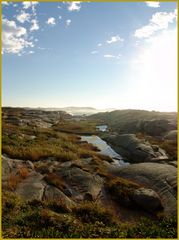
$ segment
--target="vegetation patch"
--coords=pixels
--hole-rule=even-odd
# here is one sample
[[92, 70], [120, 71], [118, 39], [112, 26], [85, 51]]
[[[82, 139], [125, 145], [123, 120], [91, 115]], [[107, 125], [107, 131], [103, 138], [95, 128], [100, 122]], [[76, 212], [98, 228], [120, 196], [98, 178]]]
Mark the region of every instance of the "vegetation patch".
[[156, 222], [149, 219], [142, 219], [137, 223], [121, 223], [119, 219], [114, 217], [112, 213], [96, 203], [81, 203], [78, 207], [73, 209], [71, 213], [67, 211], [57, 203], [50, 203], [34, 200], [30, 202], [25, 202], [16, 195], [8, 192], [4, 192], [2, 204], [2, 232], [3, 238], [177, 238], [177, 225], [176, 218], [164, 219], [166, 218], [158, 219]]
[[128, 207], [132, 207], [133, 206], [132, 195], [133, 197], [133, 192], [137, 189], [141, 187], [140, 185], [129, 180], [128, 180], [118, 177], [114, 178], [113, 178], [108, 181], [105, 182], [105, 188], [106, 190], [115, 201], [119, 202], [124, 205]]
[[51, 173], [51, 174], [46, 175], [44, 178], [45, 181], [49, 184], [56, 187], [62, 191], [66, 188], [65, 185], [65, 184], [62, 178], [61, 178], [56, 174], [55, 173]]

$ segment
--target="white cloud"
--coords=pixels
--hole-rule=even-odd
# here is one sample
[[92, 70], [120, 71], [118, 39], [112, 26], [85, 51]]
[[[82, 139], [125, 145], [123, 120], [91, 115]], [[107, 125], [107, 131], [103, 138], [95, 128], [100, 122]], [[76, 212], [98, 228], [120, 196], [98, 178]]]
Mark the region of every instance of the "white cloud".
[[32, 25], [31, 26], [30, 31], [35, 31], [39, 29], [38, 21], [36, 19], [32, 19], [31, 21]]
[[152, 15], [152, 17], [149, 22], [149, 24], [141, 28], [136, 30], [134, 34], [135, 37], [140, 38], [147, 38], [154, 34], [155, 32], [160, 30], [167, 29], [169, 24], [169, 23], [173, 23], [177, 18], [177, 12], [175, 8], [174, 12], [168, 12], [170, 13], [164, 12], [158, 12]]
[[149, 7], [156, 8], [160, 7], [160, 2], [152, 1], [146, 1], [147, 6]]
[[2, 49], [3, 53], [8, 53], [21, 54], [25, 48], [32, 47], [34, 46], [33, 43], [34, 42], [28, 41], [27, 36], [27, 30], [23, 27], [18, 27], [14, 21], [10, 21], [6, 19], [2, 19]]
[[94, 54], [93, 55], [98, 53], [99, 52], [95, 50], [90, 52], [92, 53], [90, 54]]
[[105, 41], [109, 44], [121, 41], [121, 42], [125, 40], [123, 39], [118, 35], [114, 36], [113, 36], [110, 38], [112, 39]]
[[96, 46], [101, 47], [102, 45], [102, 43], [98, 43], [98, 45]]
[[26, 2], [22, 2], [24, 10], [25, 9], [27, 9], [38, 4], [38, 2], [36, 1], [31, 2], [33, 1], [24, 1]]
[[118, 59], [121, 57], [121, 54], [116, 55], [106, 54], [103, 56], [106, 58], [110, 58], [108, 59], [112, 58], [111, 59], [113, 58]]
[[59, 16], [60, 21], [62, 18], [62, 16]]
[[22, 23], [23, 23], [30, 20], [31, 15], [30, 14], [23, 11], [20, 11], [22, 12], [18, 15], [17, 16], [17, 20]]
[[115, 56], [110, 54], [105, 54], [104, 57], [107, 58], [115, 58]]
[[54, 17], [50, 17], [50, 19], [49, 17], [46, 23], [49, 25], [56, 25], [55, 18]]
[[66, 19], [66, 24], [67, 28], [71, 23], [71, 20], [69, 19], [67, 21]]
[[35, 17], [36, 13], [36, 6], [40, 3], [36, 1], [28, 1], [26, 2], [22, 2], [23, 6], [23, 9], [26, 9], [31, 8], [34, 15]]
[[168, 12], [158, 12], [153, 15], [151, 21], [150, 19], [151, 24], [156, 24], [160, 29], [164, 29], [168, 28], [168, 24], [173, 22], [176, 18], [177, 14], [175, 10], [174, 12], [166, 13]]
[[81, 8], [81, 2], [79, 1], [74, 1], [72, 2], [67, 2], [68, 6], [68, 10], [71, 11], [79, 11]]

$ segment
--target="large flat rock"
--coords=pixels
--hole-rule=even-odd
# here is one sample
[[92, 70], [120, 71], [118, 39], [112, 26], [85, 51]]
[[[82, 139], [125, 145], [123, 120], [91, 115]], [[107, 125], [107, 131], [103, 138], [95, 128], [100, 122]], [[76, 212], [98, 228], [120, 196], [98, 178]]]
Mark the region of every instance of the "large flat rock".
[[177, 190], [176, 192], [177, 184], [177, 171], [176, 167], [169, 165], [165, 164], [153, 163], [141, 163], [137, 164], [134, 164], [126, 166], [122, 168], [118, 168], [111, 170], [114, 175], [129, 179], [137, 183], [141, 184], [143, 187], [152, 189], [153, 190], [158, 194], [161, 200], [164, 210], [165, 215], [168, 216], [176, 215], [177, 209]]
[[103, 185], [103, 179], [94, 172], [95, 173], [90, 173], [81, 169], [77, 167], [63, 167], [57, 171], [56, 174], [60, 176], [68, 185], [72, 193], [72, 195], [83, 199], [86, 193], [90, 193], [93, 197], [95, 199], [98, 195], [100, 192]]

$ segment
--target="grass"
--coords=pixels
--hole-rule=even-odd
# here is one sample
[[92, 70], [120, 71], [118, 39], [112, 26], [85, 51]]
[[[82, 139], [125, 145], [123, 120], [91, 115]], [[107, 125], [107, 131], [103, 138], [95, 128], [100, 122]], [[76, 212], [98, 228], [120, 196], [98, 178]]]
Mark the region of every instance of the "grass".
[[8, 184], [7, 182], [8, 186], [7, 186], [9, 190], [14, 191], [19, 183], [23, 180], [22, 179], [19, 175], [16, 175], [10, 174], [8, 180]]
[[54, 128], [56, 130], [69, 133], [80, 134], [94, 134], [96, 131], [96, 122], [92, 121], [79, 121], [81, 122], [75, 121], [65, 121], [55, 125]]
[[56, 187], [62, 191], [66, 188], [63, 179], [60, 178], [57, 174], [53, 173], [46, 175], [44, 178], [45, 181], [49, 184]]
[[28, 169], [26, 167], [23, 167], [19, 168], [19, 169], [16, 175], [11, 173], [9, 176], [7, 184], [9, 185], [7, 186], [9, 190], [14, 191], [19, 183], [24, 179], [28, 177], [29, 173]]
[[[6, 154], [12, 158], [27, 160], [36, 161], [50, 157], [55, 157], [57, 160], [62, 162], [75, 160], [79, 158], [85, 158], [90, 157], [96, 154], [97, 149], [90, 144], [86, 143], [79, 143], [79, 137], [72, 134], [67, 134], [58, 132], [52, 129], [39, 129], [33, 130], [29, 127], [15, 127], [11, 125], [9, 129], [7, 124], [3, 125], [2, 152]], [[31, 134], [36, 136], [36, 139], [30, 140], [26, 137], [22, 138], [21, 135], [26, 133], [27, 135]]]
[[[134, 224], [129, 223], [123, 224], [113, 211], [110, 210], [110, 206], [101, 206], [98, 200], [93, 202], [85, 201], [81, 201], [74, 207], [69, 209], [62, 201], [40, 201], [36, 200], [25, 202], [12, 192], [4, 191], [2, 198], [2, 229], [4, 238], [152, 238], [176, 238], [176, 218], [166, 219], [162, 217], [156, 221], [152, 221], [149, 219], [144, 219]], [[134, 190], [140, 186], [122, 178], [112, 178], [106, 170], [103, 161], [111, 162], [111, 158], [100, 155], [98, 149], [94, 148], [91, 144], [80, 142], [80, 137], [74, 134], [80, 133], [85, 134], [95, 132], [95, 123], [86, 121], [82, 122], [65, 122], [58, 124], [52, 128], [46, 129], [34, 128], [27, 126], [23, 127], [10, 124], [3, 123], [3, 132], [2, 137], [3, 147], [2, 152], [13, 158], [35, 161], [34, 162], [35, 169], [45, 175], [45, 179], [47, 183], [58, 188], [63, 192], [65, 189], [65, 183], [58, 175], [50, 172], [50, 161], [44, 161], [50, 157], [55, 161], [59, 161], [59, 165], [63, 162], [68, 161], [72, 161], [71, 167], [78, 167], [85, 171], [94, 172], [106, 179], [105, 190], [117, 201], [131, 204], [130, 199]], [[23, 167], [19, 171], [17, 175], [10, 175], [9, 182], [9, 190], [14, 191], [18, 183], [27, 177], [29, 173], [27, 168]], [[86, 158], [92, 158], [88, 165], [85, 164]], [[37, 137], [34, 139], [28, 139], [32, 135]], [[17, 112], [18, 117], [21, 113]]]
[[141, 187], [141, 185], [135, 183], [129, 180], [121, 178], [122, 177], [115, 177], [117, 178], [112, 178], [105, 182], [105, 188], [107, 191], [112, 197], [115, 201], [119, 202], [125, 206], [130, 207], [134, 206], [133, 205], [132, 196], [133, 196], [133, 192], [137, 189]]
[[3, 194], [2, 207], [2, 232], [3, 238], [177, 238], [177, 227], [176, 218], [164, 219], [166, 218], [158, 219], [156, 222], [149, 219], [142, 219], [137, 223], [133, 224], [129, 223], [123, 224], [120, 219], [115, 217], [112, 212], [96, 203], [91, 203], [83, 202], [76, 207], [70, 213], [67, 208], [66, 210], [61, 203], [53, 202], [49, 203], [41, 201], [34, 200], [30, 202], [25, 202], [13, 193], [6, 192]]

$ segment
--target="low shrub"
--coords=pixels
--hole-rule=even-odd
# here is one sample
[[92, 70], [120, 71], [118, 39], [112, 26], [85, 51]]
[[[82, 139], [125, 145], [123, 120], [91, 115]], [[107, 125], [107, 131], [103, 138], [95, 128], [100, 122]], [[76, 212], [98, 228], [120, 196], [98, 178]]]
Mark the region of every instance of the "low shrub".
[[131, 201], [133, 194], [134, 190], [140, 187], [142, 187], [141, 186], [129, 180], [124, 179], [120, 177], [115, 177], [117, 178], [110, 179], [110, 180], [105, 182], [105, 188], [106, 190], [110, 195], [113, 199], [128, 207], [134, 206], [133, 205], [133, 201]]
[[44, 178], [45, 181], [49, 184], [56, 187], [62, 191], [66, 188], [65, 185], [65, 184], [62, 178], [61, 178], [56, 174], [55, 173], [51, 173], [51, 174], [46, 175]]
[[17, 186], [22, 180], [21, 176], [17, 175], [10, 174], [8, 180], [8, 186], [7, 186], [9, 190], [14, 191], [15, 190]]

